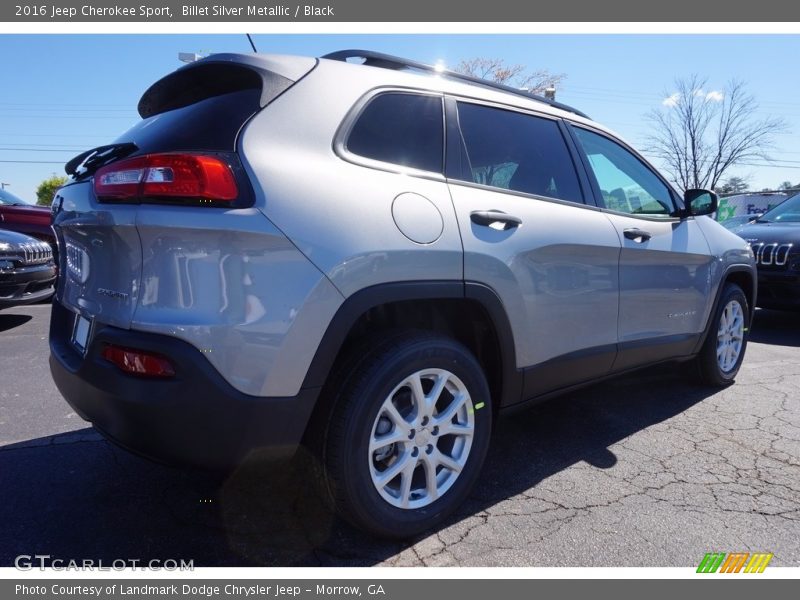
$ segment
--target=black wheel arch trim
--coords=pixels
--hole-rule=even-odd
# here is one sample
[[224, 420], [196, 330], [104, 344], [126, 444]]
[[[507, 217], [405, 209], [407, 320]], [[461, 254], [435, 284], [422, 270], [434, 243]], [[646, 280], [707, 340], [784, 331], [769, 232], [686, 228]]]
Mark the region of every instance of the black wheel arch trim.
[[504, 408], [521, 402], [524, 383], [524, 370], [517, 368], [516, 352], [513, 331], [506, 311], [501, 299], [493, 289], [481, 283], [466, 281], [464, 285], [465, 298], [478, 302], [487, 313], [494, 326], [499, 346], [502, 378], [501, 385], [501, 392], [497, 408]]
[[[757, 274], [754, 268], [750, 266], [742, 264], [734, 264], [727, 267], [720, 279], [720, 284], [717, 290], [713, 304], [710, 311], [706, 325], [698, 340], [693, 352], [695, 354], [699, 353], [703, 346], [712, 328], [714, 315], [716, 314], [726, 283], [731, 274], [740, 272], [748, 275], [751, 281], [751, 288], [749, 295], [750, 305], [748, 308], [748, 321], [752, 325], [757, 299]], [[748, 290], [743, 290], [746, 296], [748, 296]]]
[[458, 280], [435, 280], [385, 283], [362, 289], [345, 299], [328, 326], [313, 358], [303, 383], [302, 388], [320, 387], [324, 385], [339, 353], [349, 333], [360, 317], [369, 309], [385, 304], [404, 301], [427, 300], [462, 299], [476, 302], [486, 313], [493, 325], [498, 340], [502, 371], [501, 392], [498, 405], [502, 407], [518, 403], [522, 394], [524, 374], [516, 366], [516, 354], [512, 329], [502, 301], [493, 289], [481, 283]]

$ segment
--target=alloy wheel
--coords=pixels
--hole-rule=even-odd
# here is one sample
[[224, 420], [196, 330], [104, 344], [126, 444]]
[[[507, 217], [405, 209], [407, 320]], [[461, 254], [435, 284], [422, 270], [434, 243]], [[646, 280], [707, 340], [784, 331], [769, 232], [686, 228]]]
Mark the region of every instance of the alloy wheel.
[[384, 401], [373, 423], [368, 450], [369, 469], [374, 486], [384, 500], [396, 507], [404, 509], [415, 509], [427, 506], [445, 494], [459, 476], [468, 460], [475, 430], [474, 409], [472, 399], [466, 387], [458, 377], [445, 369], [427, 369], [415, 372], [397, 385]]
[[722, 311], [719, 323], [717, 339], [717, 363], [724, 374], [733, 370], [738, 361], [742, 350], [744, 337], [744, 314], [741, 304], [735, 300], [731, 300]]

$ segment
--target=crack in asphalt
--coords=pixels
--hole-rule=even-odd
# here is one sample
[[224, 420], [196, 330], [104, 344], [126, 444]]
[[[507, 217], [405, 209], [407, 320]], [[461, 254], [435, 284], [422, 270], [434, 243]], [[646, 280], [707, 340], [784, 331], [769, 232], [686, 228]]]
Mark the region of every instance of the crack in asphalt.
[[[597, 469], [578, 462], [570, 468], [574, 471], [593, 471], [605, 480], [607, 498], [601, 501], [555, 500], [550, 496], [546, 478], [533, 487], [478, 513], [459, 515], [458, 523], [434, 535], [439, 548], [431, 554], [421, 554], [416, 548], [425, 541], [410, 546], [411, 554], [389, 558], [384, 564], [429, 566], [442, 563], [441, 557], [447, 557], [447, 564], [474, 564], [475, 547], [501, 555], [503, 550], [518, 551], [520, 547], [502, 542], [493, 532], [513, 530], [516, 519], [535, 516], [539, 521], [530, 533], [525, 545], [540, 547], [579, 520], [586, 520], [591, 534], [607, 538], [617, 535], [619, 531], [608, 523], [600, 524], [591, 521], [593, 515], [604, 509], [621, 509], [628, 504], [647, 502], [701, 517], [730, 520], [734, 514], [769, 522], [800, 522], [800, 414], [796, 390], [800, 389], [800, 376], [793, 374], [740, 382], [711, 396], [664, 421], [612, 444], [607, 449], [621, 457], [616, 466], [609, 469]], [[626, 529], [626, 533], [662, 552], [669, 551], [665, 543], [634, 527]], [[631, 475], [617, 467], [621, 461], [640, 456]], [[642, 447], [638, 440], [642, 433], [656, 435], [654, 442], [667, 441], [666, 445], [655, 443]], [[464, 560], [458, 560], [459, 546], [472, 545]], [[738, 548], [749, 550], [762, 547], [743, 540]], [[567, 487], [560, 481], [554, 485], [562, 495]], [[564, 472], [552, 474], [550, 479], [561, 479]], [[783, 361], [788, 368], [795, 368], [796, 362]], [[499, 526], [501, 520], [511, 520], [511, 525]]]
[[[134, 457], [87, 429], [0, 446], [0, 502], [12, 507], [0, 530], [23, 539], [14, 548], [55, 540], [72, 549], [71, 541], [83, 535], [63, 515], [87, 513], [79, 528], [94, 528], [94, 541], [114, 548], [120, 528], [129, 527], [133, 554], [157, 555], [165, 549], [205, 552], [198, 564], [452, 566], [531, 565], [554, 566], [690, 565], [707, 551], [775, 551], [774, 565], [800, 565], [800, 376], [795, 347], [752, 344], [736, 385], [714, 392], [687, 385], [674, 374], [660, 372], [603, 383], [500, 423], [479, 484], [462, 507], [438, 530], [405, 543], [373, 540], [325, 512], [309, 491], [301, 474], [239, 471], [221, 483], [208, 476], [164, 467]], [[53, 484], [43, 484], [40, 471], [47, 469]], [[75, 505], [56, 506], [66, 494]]]

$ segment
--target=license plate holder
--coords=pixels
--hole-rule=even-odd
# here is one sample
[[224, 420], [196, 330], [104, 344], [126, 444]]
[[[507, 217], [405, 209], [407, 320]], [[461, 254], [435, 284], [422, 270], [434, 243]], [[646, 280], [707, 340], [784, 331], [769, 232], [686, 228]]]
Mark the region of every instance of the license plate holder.
[[92, 321], [79, 314], [76, 314], [71, 338], [72, 344], [85, 356], [92, 325]]

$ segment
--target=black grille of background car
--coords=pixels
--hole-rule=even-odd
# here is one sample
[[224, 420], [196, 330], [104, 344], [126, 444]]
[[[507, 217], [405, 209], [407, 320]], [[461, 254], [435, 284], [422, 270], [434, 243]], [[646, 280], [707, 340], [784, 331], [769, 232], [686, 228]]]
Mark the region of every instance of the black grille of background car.
[[750, 244], [755, 257], [756, 263], [761, 266], [786, 269], [789, 264], [793, 248], [793, 243], [772, 243], [757, 242]]

